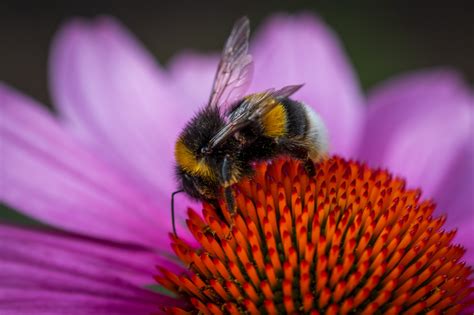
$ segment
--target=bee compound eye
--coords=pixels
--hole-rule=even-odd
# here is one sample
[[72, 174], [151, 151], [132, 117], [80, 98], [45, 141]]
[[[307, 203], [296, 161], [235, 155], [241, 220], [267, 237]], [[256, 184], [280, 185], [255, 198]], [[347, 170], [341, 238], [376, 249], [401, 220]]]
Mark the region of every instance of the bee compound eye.
[[202, 147], [200, 151], [201, 151], [202, 154], [207, 155], [211, 153], [211, 149], [207, 146], [203, 146], [205, 147]]
[[240, 143], [244, 143], [246, 139], [245, 139], [244, 135], [240, 132], [236, 132], [233, 136], [234, 139]]

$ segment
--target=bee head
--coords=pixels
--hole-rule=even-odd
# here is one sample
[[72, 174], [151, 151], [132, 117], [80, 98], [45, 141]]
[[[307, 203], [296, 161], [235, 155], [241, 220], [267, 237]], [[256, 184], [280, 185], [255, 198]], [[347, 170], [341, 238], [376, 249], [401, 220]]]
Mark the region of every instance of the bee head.
[[207, 146], [209, 142], [226, 123], [220, 113], [218, 108], [210, 106], [203, 109], [197, 113], [185, 127], [181, 133], [175, 145], [175, 158], [179, 174], [186, 174], [193, 177], [198, 177], [204, 180], [209, 181], [216, 182], [218, 177], [218, 168], [219, 162], [227, 151], [232, 148], [232, 143], [224, 143], [219, 149], [210, 151]]

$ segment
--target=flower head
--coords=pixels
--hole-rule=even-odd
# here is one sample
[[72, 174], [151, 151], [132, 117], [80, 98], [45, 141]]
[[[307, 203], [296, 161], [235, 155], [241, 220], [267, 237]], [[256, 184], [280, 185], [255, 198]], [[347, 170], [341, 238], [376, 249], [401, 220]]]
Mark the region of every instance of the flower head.
[[[404, 181], [384, 171], [370, 169], [363, 165], [336, 157], [317, 165], [318, 172], [315, 177], [308, 177], [299, 163], [293, 160], [281, 160], [258, 164], [254, 179], [241, 181], [235, 188], [238, 212], [231, 216], [222, 202], [221, 207], [225, 218], [220, 218], [210, 205], [204, 204], [203, 219], [193, 210], [189, 211], [188, 227], [201, 246], [195, 248], [179, 238], [173, 238], [173, 249], [182, 262], [189, 268], [190, 273], [178, 275], [160, 267], [161, 275], [156, 277], [160, 284], [177, 293], [189, 302], [187, 310], [194, 309], [206, 314], [241, 313], [246, 311], [254, 315], [264, 310], [270, 314], [314, 313], [343, 314], [354, 313], [371, 314], [377, 311], [385, 314], [442, 312], [457, 313], [465, 307], [464, 303], [474, 303], [474, 299], [467, 300], [474, 289], [471, 285], [472, 270], [461, 260], [466, 249], [451, 243], [456, 231], [443, 231], [445, 217], [433, 217], [434, 205], [431, 201], [421, 200], [419, 190], [407, 190]], [[169, 308], [170, 313], [180, 314], [183, 309]]]

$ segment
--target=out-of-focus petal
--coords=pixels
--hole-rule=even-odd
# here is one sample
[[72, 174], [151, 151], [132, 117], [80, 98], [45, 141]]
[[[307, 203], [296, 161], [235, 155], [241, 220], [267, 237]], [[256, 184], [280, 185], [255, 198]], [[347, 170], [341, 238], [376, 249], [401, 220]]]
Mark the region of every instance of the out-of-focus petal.
[[102, 162], [72, 139], [40, 105], [5, 86], [0, 84], [0, 127], [1, 161], [0, 200], [30, 216], [52, 225], [76, 232], [123, 242], [130, 242], [155, 247], [168, 248], [166, 231], [170, 230], [168, 203], [158, 205], [144, 195], [120, 172]]
[[[466, 252], [462, 260], [466, 262], [467, 265], [474, 266], [474, 247], [473, 243], [474, 233], [474, 217], [471, 213], [471, 215], [466, 217], [463, 221], [458, 222], [457, 229], [457, 233], [454, 242], [461, 245], [466, 248]], [[472, 207], [470, 210], [472, 211]]]
[[[464, 144], [453, 153], [454, 157], [445, 173], [433, 194], [433, 197], [437, 203], [440, 210], [448, 214], [448, 218], [447, 227], [454, 228], [463, 225], [467, 222], [471, 222], [470, 232], [474, 238], [474, 144], [474, 128], [470, 136]], [[471, 243], [474, 251], [474, 242]]]
[[44, 315], [94, 315], [98, 314], [119, 315], [135, 315], [166, 314], [156, 305], [144, 304], [139, 301], [127, 300], [122, 300], [119, 298], [103, 298], [90, 295], [74, 294], [62, 292], [48, 291], [45, 292], [26, 289], [14, 289], [2, 290], [4, 298], [0, 297], [0, 311], [2, 315], [23, 315], [27, 314]]
[[[64, 26], [57, 36], [52, 47], [51, 62], [51, 86], [53, 98], [59, 109], [61, 115], [69, 126], [98, 152], [128, 171], [131, 178], [153, 194], [157, 191], [171, 192], [175, 186], [172, 171], [173, 148], [177, 129], [177, 120], [182, 114], [181, 110], [180, 93], [174, 93], [170, 87], [169, 80], [153, 59], [130, 33], [125, 30], [119, 23], [110, 18], [100, 18], [92, 23], [76, 20]], [[166, 194], [165, 198], [158, 201], [168, 203], [170, 194]]]
[[197, 109], [205, 106], [209, 99], [213, 81], [219, 61], [219, 55], [213, 55], [201, 54], [193, 52], [184, 52], [173, 58], [169, 65], [170, 77], [177, 90], [185, 96], [186, 102], [181, 113], [185, 118], [182, 124], [181, 128], [186, 121], [190, 119]]
[[[464, 147], [457, 152], [455, 157], [438, 188], [434, 194], [434, 198], [438, 205], [440, 212], [447, 213], [448, 217], [446, 225], [448, 228], [457, 229], [457, 233], [455, 241], [463, 245], [467, 250], [464, 259], [468, 264], [474, 267], [474, 189], [474, 128], [469, 138]], [[472, 109], [474, 114], [474, 106]]]
[[474, 205], [472, 192], [474, 171], [473, 148], [473, 107], [471, 93], [458, 74], [447, 70], [439, 70], [404, 76], [384, 84], [373, 91], [369, 99], [369, 110], [362, 144], [360, 148], [359, 157], [373, 166], [387, 167], [393, 173], [404, 176], [411, 187], [421, 187], [425, 197], [432, 198], [438, 203], [438, 211], [448, 213], [447, 227], [452, 228], [464, 220], [472, 219]]
[[[103, 279], [102, 277], [127, 279], [131, 284], [138, 286], [150, 285], [154, 282], [152, 278], [157, 264], [166, 264], [170, 269], [175, 269], [171, 262], [164, 261], [157, 253], [147, 248], [138, 245], [118, 243], [57, 231], [49, 231], [42, 229], [23, 228], [0, 224], [0, 244], [1, 254], [0, 261], [4, 264], [15, 262], [20, 270], [26, 264], [35, 264], [28, 267], [32, 270], [38, 270], [38, 277], [41, 273], [40, 270], [44, 270], [44, 275], [51, 274], [55, 277], [61, 277], [84, 278], [84, 282]], [[6, 272], [5, 268], [1, 268], [0, 272]]]
[[[164, 303], [175, 303], [169, 298], [149, 291], [136, 285], [145, 283], [145, 274], [148, 278], [147, 283], [153, 283], [150, 272], [153, 265], [151, 253], [142, 248], [108, 243], [57, 232], [30, 231], [10, 226], [0, 225], [0, 277], [1, 281], [0, 296], [0, 314], [7, 314], [147, 314], [158, 309]], [[152, 264], [145, 267], [145, 263]]]
[[362, 105], [362, 95], [356, 77], [337, 37], [322, 21], [308, 14], [294, 16], [277, 15], [266, 22], [256, 36], [251, 46], [255, 63], [254, 78], [251, 90], [256, 91], [271, 88], [279, 88], [285, 85], [305, 83], [305, 86], [293, 98], [303, 101], [314, 108], [321, 115], [329, 130], [331, 152], [350, 157], [357, 142], [361, 119]]

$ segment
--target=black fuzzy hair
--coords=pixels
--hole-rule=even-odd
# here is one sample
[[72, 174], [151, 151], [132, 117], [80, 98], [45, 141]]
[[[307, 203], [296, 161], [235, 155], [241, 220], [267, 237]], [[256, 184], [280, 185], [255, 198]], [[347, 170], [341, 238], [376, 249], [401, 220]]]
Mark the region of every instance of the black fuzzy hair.
[[192, 151], [196, 153], [211, 140], [214, 135], [226, 124], [217, 107], [206, 107], [202, 109], [187, 123], [180, 136], [181, 141]]

